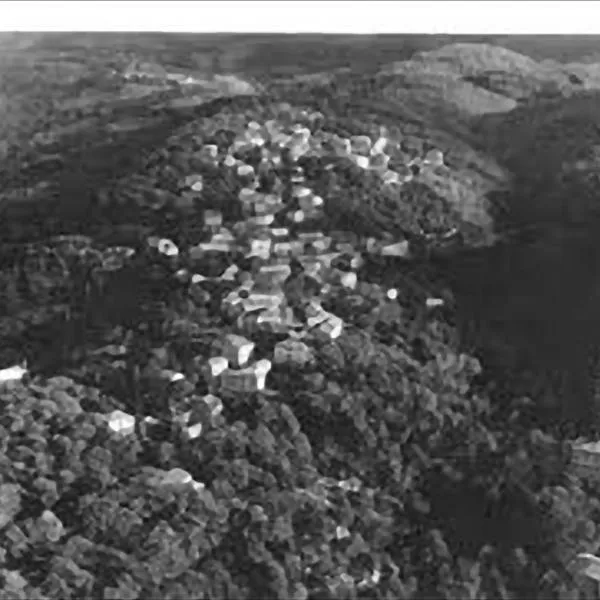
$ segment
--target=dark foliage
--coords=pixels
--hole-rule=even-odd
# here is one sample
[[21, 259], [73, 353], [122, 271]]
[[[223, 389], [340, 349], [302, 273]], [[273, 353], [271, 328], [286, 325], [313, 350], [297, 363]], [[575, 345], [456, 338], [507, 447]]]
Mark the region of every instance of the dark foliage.
[[[170, 204], [181, 175], [200, 170], [205, 175], [207, 208], [222, 209], [227, 225], [239, 218], [231, 200], [240, 189], [229, 173], [197, 164], [192, 154], [202, 142], [225, 147], [241, 124], [280, 116], [273, 96], [221, 99], [169, 115], [171, 135], [156, 135], [154, 152], [141, 153], [112, 176], [107, 206], [98, 201], [107, 181], [106, 152], [89, 151], [98, 177], [64, 177], [57, 208], [88, 189], [89, 200], [65, 209], [45, 231], [29, 237], [26, 218], [21, 223], [31, 250], [49, 246], [47, 236], [89, 217], [90, 238], [53, 251], [68, 268], [63, 272], [55, 259], [30, 263], [20, 243], [3, 255], [1, 332], [7, 367], [19, 349], [25, 352], [32, 378], [0, 388], [0, 591], [9, 598], [297, 598], [583, 598], [567, 567], [578, 552], [597, 552], [599, 504], [591, 484], [568, 474], [569, 450], [558, 431], [561, 420], [590, 421], [586, 358], [596, 352], [596, 245], [578, 229], [546, 228], [490, 249], [464, 248], [463, 218], [443, 189], [416, 180], [397, 194], [354, 167], [337, 163], [330, 171], [320, 159], [301, 160], [309, 184], [327, 200], [323, 231], [347, 229], [362, 237], [387, 233], [411, 240], [412, 254], [404, 259], [367, 257], [355, 290], [338, 289], [323, 304], [346, 321], [342, 337], [312, 344], [314, 360], [299, 368], [278, 366], [268, 375], [268, 391], [224, 399], [221, 413], [201, 399], [212, 390], [202, 369], [222, 335], [236, 330], [235, 318], [221, 316], [220, 303], [233, 285], [212, 281], [192, 293], [183, 253], [167, 259], [146, 244], [149, 234], [172, 237], [183, 251], [202, 240], [202, 210], [180, 215]], [[386, 113], [385, 107], [318, 86], [295, 98], [300, 105], [324, 112], [320, 128], [344, 134], [376, 133], [378, 107], [384, 123], [410, 111], [405, 107]], [[404, 123], [403, 152], [420, 152], [453, 135], [415, 111]], [[107, 416], [117, 408], [137, 417], [135, 432], [117, 432]], [[161, 485], [164, 472], [184, 468], [198, 484]], [[182, 418], [193, 407], [203, 427], [200, 437], [191, 438]], [[135, 252], [117, 268], [109, 259], [111, 246], [125, 244]], [[256, 335], [257, 355], [270, 355], [278, 335]], [[200, 266], [204, 276], [218, 276], [225, 266], [214, 255]], [[444, 297], [446, 306], [429, 310], [424, 301]], [[160, 209], [146, 207], [158, 195], [166, 201]], [[283, 86], [276, 99], [290, 99], [290, 89]], [[175, 371], [186, 376], [175, 383], [165, 375]], [[442, 235], [456, 226], [461, 232], [451, 239]], [[342, 80], [350, 96], [357, 82]], [[397, 300], [384, 294], [391, 286], [398, 290]], [[444, 150], [465, 147], [464, 137]], [[343, 62], [350, 50], [331, 53]], [[302, 277], [296, 269], [289, 286]], [[131, 174], [139, 170], [150, 184]], [[308, 290], [314, 280], [295, 287]]]

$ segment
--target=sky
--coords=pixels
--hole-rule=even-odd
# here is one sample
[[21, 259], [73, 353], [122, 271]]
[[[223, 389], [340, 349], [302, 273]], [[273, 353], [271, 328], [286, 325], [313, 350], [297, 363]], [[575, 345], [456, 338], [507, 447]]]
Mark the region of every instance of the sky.
[[158, 31], [169, 32], [356, 33], [361, 34], [384, 33], [507, 34], [525, 33], [584, 34], [600, 34], [600, 1], [507, 1], [451, 1], [376, 1], [320, 1], [276, 1], [231, 0], [211, 1], [90, 1], [29, 1], [14, 1], [0, 1], [0, 31]]

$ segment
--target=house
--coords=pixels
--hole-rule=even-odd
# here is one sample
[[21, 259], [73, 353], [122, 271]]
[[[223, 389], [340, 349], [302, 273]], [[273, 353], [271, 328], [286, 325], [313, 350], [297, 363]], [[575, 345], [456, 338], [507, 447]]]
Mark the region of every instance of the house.
[[312, 196], [313, 193], [311, 189], [307, 187], [299, 185], [295, 185], [292, 190], [292, 197], [298, 200], [308, 197]]
[[389, 256], [404, 257], [409, 254], [409, 244], [408, 240], [404, 240], [404, 241], [389, 245], [387, 245], [381, 248], [381, 256]]
[[196, 246], [191, 247], [188, 252], [189, 258], [194, 261], [203, 260], [208, 252], [230, 253], [234, 246], [231, 242], [212, 242], [201, 243]]
[[206, 487], [202, 483], [195, 481], [187, 471], [179, 468], [174, 468], [169, 471], [159, 470], [157, 468], [157, 476], [152, 478], [149, 482], [153, 485], [163, 487], [180, 487], [190, 485], [198, 492], [202, 491]]
[[293, 241], [277, 242], [273, 245], [273, 251], [275, 255], [280, 256], [300, 256], [304, 251], [304, 243], [299, 240], [291, 240]]
[[299, 232], [296, 237], [305, 244], [311, 244], [316, 241], [321, 240], [325, 238], [324, 234], [319, 231], [317, 232]]
[[299, 165], [294, 165], [291, 170], [291, 173], [289, 177], [291, 182], [294, 184], [303, 184], [306, 180], [305, 176], [304, 171]]
[[355, 250], [355, 244], [347, 242], [340, 242], [336, 244], [336, 249], [339, 255], [340, 254], [350, 254], [354, 252]]
[[271, 251], [272, 241], [270, 238], [264, 239], [257, 239], [255, 238], [250, 240], [250, 251], [246, 255], [246, 257], [256, 256], [264, 260], [268, 260], [270, 256]]
[[365, 156], [358, 154], [352, 154], [348, 157], [352, 162], [360, 168], [365, 170], [369, 169], [370, 165], [370, 156]]
[[282, 205], [276, 202], [270, 201], [266, 197], [261, 201], [257, 202], [252, 205], [249, 216], [262, 217], [266, 216], [275, 215], [280, 209]]
[[322, 256], [315, 257], [305, 255], [298, 258], [304, 270], [305, 275], [316, 279], [320, 281], [325, 274], [327, 267], [322, 259]]
[[223, 409], [223, 404], [220, 398], [211, 394], [209, 394], [202, 397], [202, 402], [207, 405], [210, 411], [211, 416], [213, 417], [217, 416], [222, 413]]
[[201, 420], [195, 420], [192, 411], [187, 411], [179, 420], [187, 437], [187, 439], [192, 440], [199, 438], [203, 431], [205, 427], [205, 423]]
[[291, 266], [284, 264], [273, 264], [269, 265], [264, 265], [260, 267], [259, 271], [255, 276], [255, 285], [257, 289], [264, 290], [271, 290], [280, 288], [290, 275], [291, 273]]
[[252, 180], [255, 176], [255, 170], [251, 165], [243, 163], [238, 166], [236, 172], [237, 176], [241, 178], [247, 178]]
[[275, 218], [273, 214], [268, 214], [259, 216], [249, 217], [246, 222], [247, 222], [248, 226], [255, 227], [269, 227], [273, 223]]
[[202, 147], [201, 151], [201, 155], [209, 159], [217, 159], [219, 150], [217, 145], [211, 144], [207, 144]]
[[321, 265], [321, 272], [324, 273], [327, 269], [331, 268], [333, 261], [341, 255], [341, 252], [331, 252], [329, 253], [321, 254], [316, 257], [312, 260], [307, 261], [305, 266], [303, 262], [304, 269], [310, 269], [310, 266], [313, 260], [319, 262]]
[[269, 209], [272, 213], [276, 214], [285, 208], [285, 207], [281, 193], [277, 192], [265, 194], [263, 201], [264, 206]]
[[325, 341], [336, 339], [340, 336], [343, 330], [343, 320], [335, 315], [329, 314], [329, 318], [321, 323], [311, 331], [315, 336]]
[[258, 131], [247, 131], [246, 136], [250, 144], [254, 147], [263, 147], [266, 143], [265, 137]]
[[235, 281], [238, 276], [240, 272], [239, 268], [236, 264], [232, 264], [223, 272], [220, 278], [225, 281]]
[[267, 331], [274, 333], [286, 333], [288, 328], [287, 324], [284, 323], [283, 318], [283, 312], [280, 307], [272, 309], [265, 310], [257, 314], [254, 324], [254, 330]]
[[122, 435], [130, 435], [134, 433], [136, 420], [134, 416], [128, 414], [120, 410], [115, 410], [107, 416], [108, 427], [113, 431]]
[[209, 381], [216, 378], [229, 368], [229, 364], [227, 359], [223, 356], [217, 356], [215, 357], [211, 357], [207, 362], [206, 366], [205, 373]]
[[216, 278], [220, 278], [231, 262], [227, 251], [223, 251], [223, 248], [216, 247], [212, 243], [210, 248], [202, 250], [197, 247], [190, 249], [190, 261], [194, 261], [194, 270], [199, 273], [211, 279]]
[[329, 140], [330, 144], [332, 145], [334, 154], [340, 157], [346, 157], [351, 154], [352, 150], [351, 143], [349, 139], [343, 138], [336, 136], [332, 136]]
[[314, 123], [320, 121], [324, 121], [325, 117], [323, 113], [319, 111], [315, 111], [310, 113], [308, 118], [311, 123]]
[[328, 319], [332, 315], [323, 309], [319, 302], [313, 300], [307, 304], [305, 308], [306, 322], [308, 328], [310, 329], [320, 324]]
[[365, 260], [361, 253], [355, 253], [353, 257], [351, 258], [350, 263], [350, 268], [356, 270], [354, 269], [358, 269], [364, 265], [365, 261]]
[[255, 146], [254, 141], [250, 139], [236, 139], [233, 143], [230, 148], [230, 152], [233, 154], [238, 153], [243, 153], [251, 151]]
[[218, 242], [232, 242], [232, 243], [236, 242], [236, 238], [232, 231], [225, 227], [221, 227], [217, 232], [212, 235], [211, 241]]
[[[321, 197], [314, 194], [309, 189], [309, 193], [303, 193], [296, 196], [296, 200], [300, 209], [306, 213], [310, 213], [316, 208], [322, 207], [324, 202]], [[308, 188], [303, 188], [301, 189], [305, 190]]]
[[301, 223], [305, 220], [306, 216], [306, 215], [305, 211], [301, 210], [296, 210], [298, 211], [292, 211], [288, 213], [287, 214], [287, 219], [295, 223]]
[[223, 404], [220, 398], [212, 394], [208, 394], [199, 398], [195, 396], [192, 400], [191, 410], [179, 416], [178, 421], [188, 439], [197, 439], [202, 433], [204, 429], [214, 425], [216, 418], [223, 412]]
[[[401, 178], [398, 172], [390, 170], [386, 170], [382, 175], [382, 180], [384, 184], [389, 185], [397, 184], [401, 182]], [[408, 174], [402, 178], [403, 183], [404, 182], [408, 181], [412, 178], [412, 174]]]
[[234, 249], [236, 245], [234, 240], [228, 236], [220, 233], [215, 233], [211, 238], [209, 242], [201, 243], [196, 247], [202, 248], [206, 251], [225, 252], [229, 253]]
[[277, 238], [277, 240], [280, 240], [289, 236], [289, 229], [284, 227], [281, 227], [277, 228], [271, 228], [270, 233], [273, 238]]
[[254, 189], [249, 187], [243, 187], [240, 191], [238, 196], [239, 201], [246, 205], [246, 204], [251, 205], [259, 201], [263, 198], [264, 194], [258, 192]]
[[372, 147], [372, 142], [369, 136], [365, 135], [350, 136], [351, 153], [357, 154], [366, 156], [370, 154]]
[[189, 291], [190, 296], [196, 305], [204, 305], [209, 303], [212, 296], [210, 290], [206, 288], [210, 286], [211, 279], [199, 274], [195, 273], [191, 275]]
[[171, 240], [167, 238], [161, 238], [157, 236], [149, 236], [146, 241], [149, 247], [155, 250], [159, 253], [165, 256], [173, 257], [178, 256], [179, 250], [175, 243]]
[[235, 318], [244, 313], [244, 308], [242, 302], [242, 298], [238, 290], [233, 290], [223, 299], [221, 305], [221, 309], [224, 315], [230, 318]]
[[436, 298], [432, 297], [426, 299], [426, 307], [429, 308], [434, 308], [444, 306], [445, 302], [442, 298]]
[[192, 191], [197, 192], [202, 192], [204, 185], [203, 180], [203, 176], [199, 174], [192, 174], [185, 177], [184, 183], [184, 187], [191, 188]]
[[264, 145], [265, 141], [265, 134], [266, 132], [261, 124], [255, 121], [252, 121], [247, 124], [245, 134], [245, 138], [250, 141], [253, 145], [258, 146]]
[[298, 203], [300, 210], [306, 211], [310, 211], [313, 207], [313, 197], [312, 193], [308, 194], [305, 194], [297, 197], [296, 199]]
[[222, 354], [227, 360], [229, 364], [237, 368], [246, 366], [255, 347], [254, 343], [242, 336], [235, 334], [228, 334], [223, 341]]
[[312, 247], [317, 254], [321, 254], [327, 252], [330, 248], [332, 244], [332, 239], [329, 237], [323, 237], [319, 239], [316, 239], [310, 243]]
[[238, 165], [241, 164], [241, 161], [237, 159], [233, 156], [231, 154], [227, 154], [227, 155], [223, 160], [223, 165], [230, 168], [234, 168]]
[[375, 157], [383, 154], [389, 142], [388, 138], [384, 136], [380, 136], [373, 144], [371, 148], [370, 153], [371, 157]]
[[388, 165], [391, 157], [386, 154], [382, 153], [370, 157], [369, 166], [370, 169], [378, 172], [384, 174], [388, 169]]
[[277, 344], [274, 349], [274, 362], [277, 364], [286, 364], [296, 366], [303, 366], [313, 361], [314, 357], [310, 348], [304, 343], [298, 340], [288, 339]]
[[295, 315], [293, 310], [290, 306], [286, 306], [282, 311], [282, 323], [288, 328], [288, 332], [290, 336], [292, 336], [300, 333], [303, 327], [303, 323], [298, 320]]
[[236, 393], [250, 393], [265, 390], [266, 378], [272, 367], [271, 361], [267, 359], [262, 359], [250, 366], [239, 370], [229, 369], [223, 372], [221, 378], [221, 388], [223, 392]]
[[223, 409], [223, 404], [220, 398], [212, 394], [208, 394], [202, 397], [192, 397], [190, 403], [191, 409], [177, 417], [177, 421], [182, 428], [184, 433], [188, 439], [197, 439], [202, 433], [204, 429], [213, 426], [216, 418], [220, 415]]
[[242, 298], [241, 302], [244, 312], [248, 313], [260, 310], [278, 308], [284, 301], [283, 293], [279, 292], [280, 293], [268, 293], [264, 294], [256, 293], [252, 293], [246, 298]]
[[341, 244], [348, 244], [354, 247], [358, 245], [359, 241], [359, 237], [355, 233], [348, 231], [334, 230], [329, 233], [336, 245]]
[[283, 256], [273, 255], [270, 260], [270, 264], [274, 266], [276, 265], [281, 266], [290, 266], [291, 262], [290, 256]]
[[263, 123], [263, 128], [264, 126], [265, 131], [271, 135], [278, 132], [279, 130], [279, 124], [277, 120], [273, 119], [269, 119]]
[[295, 124], [292, 133], [292, 138], [295, 140], [301, 140], [308, 141], [311, 137], [311, 133], [310, 129], [299, 124]]
[[298, 222], [313, 223], [323, 217], [322, 211], [317, 208], [313, 206], [310, 210], [298, 211], [303, 213], [302, 219]]
[[334, 269], [331, 273], [331, 277], [332, 283], [336, 283], [346, 288], [351, 289], [355, 289], [357, 285], [358, 281], [357, 274], [351, 271], [343, 271], [338, 269]]
[[188, 190], [183, 190], [180, 194], [173, 199], [173, 204], [176, 209], [180, 211], [186, 211], [188, 212], [193, 210], [201, 199], [201, 196], [196, 192]]
[[367, 253], [372, 254], [379, 254], [381, 249], [382, 245], [380, 241], [373, 237], [367, 237], [365, 244], [365, 249]]
[[205, 226], [214, 229], [218, 229], [222, 226], [223, 222], [223, 216], [221, 212], [216, 210], [211, 210], [209, 209], [204, 212], [204, 222]]
[[284, 307], [280, 307], [263, 311], [258, 314], [255, 325], [257, 330], [268, 331], [275, 333], [289, 333], [290, 330], [298, 329], [302, 327], [302, 323], [295, 319], [293, 311], [289, 306]]
[[324, 199], [320, 196], [316, 195], [313, 195], [312, 200], [312, 204], [313, 210], [322, 208], [324, 204]]
[[243, 312], [242, 300], [248, 298], [254, 286], [254, 282], [251, 275], [244, 271], [239, 273], [240, 286], [226, 295], [222, 302], [222, 308], [226, 310], [231, 307], [239, 306]]
[[302, 140], [295, 140], [293, 139], [288, 142], [287, 146], [289, 149], [292, 160], [297, 160], [301, 157], [306, 154], [310, 151], [310, 145], [308, 141]]
[[300, 307], [313, 299], [321, 293], [323, 283], [318, 276], [316, 277], [311, 276], [304, 272], [299, 272], [291, 276], [285, 283], [283, 287], [288, 304], [294, 307]]
[[408, 183], [414, 179], [415, 175], [412, 168], [411, 170], [412, 163], [410, 164], [403, 164], [395, 166], [395, 172], [399, 182], [402, 183]]
[[424, 164], [436, 167], [444, 166], [444, 156], [442, 152], [438, 149], [430, 149], [426, 154], [424, 158]]
[[288, 145], [289, 148], [292, 149], [297, 146], [308, 146], [311, 137], [311, 133], [309, 129], [298, 124], [294, 125], [294, 126], [290, 136], [290, 141]]
[[292, 139], [291, 136], [281, 131], [277, 131], [272, 134], [270, 141], [273, 146], [281, 148], [287, 147], [291, 142]]

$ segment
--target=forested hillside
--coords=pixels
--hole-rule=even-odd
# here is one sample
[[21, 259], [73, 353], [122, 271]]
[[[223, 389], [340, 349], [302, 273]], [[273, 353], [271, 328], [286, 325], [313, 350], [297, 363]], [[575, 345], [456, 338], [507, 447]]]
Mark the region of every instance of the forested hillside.
[[598, 430], [597, 377], [600, 353], [599, 249], [595, 223], [596, 65], [586, 59], [595, 40], [493, 39], [398, 38], [267, 38], [73, 34], [4, 38], [2, 59], [4, 159], [2, 166], [0, 292], [0, 596], [8, 598], [387, 598], [593, 598], [575, 567], [577, 554], [598, 552], [598, 497], [590, 471], [575, 466]]

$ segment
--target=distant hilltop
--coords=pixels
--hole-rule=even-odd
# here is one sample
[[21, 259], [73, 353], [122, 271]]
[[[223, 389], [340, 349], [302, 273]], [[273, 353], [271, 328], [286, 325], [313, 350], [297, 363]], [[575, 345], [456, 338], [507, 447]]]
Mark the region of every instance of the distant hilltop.
[[228, 93], [235, 94], [253, 94], [257, 92], [256, 86], [233, 75], [210, 73], [198, 73], [170, 71], [158, 63], [133, 59], [121, 74], [128, 83], [137, 83], [153, 85], [158, 85], [162, 84], [175, 87], [189, 87], [200, 86], [204, 89], [216, 86], [221, 89], [225, 88]]

